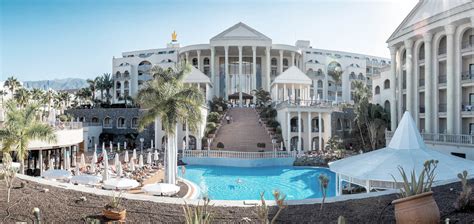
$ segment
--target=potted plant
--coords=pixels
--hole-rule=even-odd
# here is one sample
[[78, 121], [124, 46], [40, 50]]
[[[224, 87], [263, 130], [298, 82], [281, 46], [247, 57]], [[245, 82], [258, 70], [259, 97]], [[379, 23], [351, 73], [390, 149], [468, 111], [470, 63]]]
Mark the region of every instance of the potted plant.
[[217, 148], [220, 150], [224, 149], [225, 146], [224, 145], [222, 142], [218, 142], [217, 144]]
[[121, 203], [122, 199], [120, 193], [117, 197], [115, 194], [112, 197], [110, 202], [105, 205], [103, 210], [102, 212], [104, 216], [108, 219], [113, 220], [125, 220], [126, 216], [126, 209], [122, 207]]
[[[435, 171], [438, 161], [436, 160], [429, 160], [424, 163], [424, 169], [417, 178], [414, 169], [411, 173], [410, 179], [407, 175], [402, 167], [398, 168], [401, 176], [403, 180], [400, 195], [402, 197], [391, 202], [395, 207], [395, 214], [396, 222], [400, 224], [409, 223], [419, 223], [419, 221], [423, 219], [423, 223], [438, 223], [440, 219], [440, 214], [439, 209], [433, 197], [433, 193], [431, 189], [432, 184], [435, 177]], [[393, 176], [392, 174], [393, 179], [397, 182]]]

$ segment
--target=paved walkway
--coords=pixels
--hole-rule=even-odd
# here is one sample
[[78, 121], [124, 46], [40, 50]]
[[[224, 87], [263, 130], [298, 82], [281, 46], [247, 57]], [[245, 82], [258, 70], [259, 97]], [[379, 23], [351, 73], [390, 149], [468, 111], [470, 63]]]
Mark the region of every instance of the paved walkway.
[[228, 110], [228, 115], [232, 116], [233, 120], [230, 124], [225, 123], [220, 128], [211, 146], [212, 149], [216, 149], [217, 143], [222, 142], [225, 146], [223, 150], [228, 151], [256, 152], [263, 149], [257, 147], [257, 143], [265, 143], [264, 151], [272, 151], [272, 142], [270, 136], [264, 126], [259, 124], [259, 119], [254, 108], [232, 108]]

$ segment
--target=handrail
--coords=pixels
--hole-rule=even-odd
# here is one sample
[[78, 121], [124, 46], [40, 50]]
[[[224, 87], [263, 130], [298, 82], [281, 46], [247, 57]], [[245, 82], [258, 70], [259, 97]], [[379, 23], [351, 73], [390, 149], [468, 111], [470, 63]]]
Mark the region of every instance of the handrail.
[[[425, 142], [443, 143], [456, 144], [467, 145], [471, 146], [470, 145], [474, 146], [474, 135], [460, 134], [454, 134], [432, 133], [420, 133], [422, 137]], [[386, 134], [386, 139], [389, 140], [393, 137], [394, 132], [392, 131], [386, 131], [385, 136]]]
[[63, 122], [57, 121], [55, 122], [49, 122], [48, 124], [56, 130], [68, 130], [79, 129], [83, 128], [82, 122]]
[[296, 157], [296, 151], [287, 152], [289, 151], [280, 151], [258, 152], [241, 152], [233, 151], [201, 150], [185, 150], [182, 155], [185, 157], [211, 158], [233, 158], [246, 159], [269, 158], [291, 158]]

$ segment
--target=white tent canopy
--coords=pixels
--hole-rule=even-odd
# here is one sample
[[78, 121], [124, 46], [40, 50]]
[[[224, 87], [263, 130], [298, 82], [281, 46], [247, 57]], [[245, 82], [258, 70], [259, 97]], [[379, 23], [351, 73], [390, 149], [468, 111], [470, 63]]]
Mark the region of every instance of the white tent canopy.
[[183, 82], [186, 83], [206, 83], [210, 85], [211, 83], [210, 78], [199, 70], [197, 69], [193, 66], [191, 66], [191, 70], [189, 74], [184, 78]]
[[472, 161], [441, 153], [427, 148], [410, 114], [406, 111], [395, 132], [389, 145], [385, 148], [354, 156], [329, 163], [330, 169], [338, 175], [338, 193], [342, 193], [341, 186], [342, 180], [364, 186], [369, 191], [373, 188], [397, 188], [393, 178], [394, 176], [399, 183], [402, 180], [398, 169], [399, 165], [408, 173], [415, 169], [416, 175], [420, 174], [424, 168], [423, 163], [428, 160], [439, 160], [438, 164], [435, 181], [441, 181], [455, 179], [458, 173], [467, 170], [470, 174], [474, 174], [474, 161]]
[[310, 85], [312, 84], [312, 80], [298, 68], [296, 66], [292, 66], [290, 67], [275, 78], [272, 84], [297, 84]]
[[160, 195], [171, 196], [179, 192], [180, 188], [179, 186], [173, 184], [163, 183], [157, 183], [153, 184], [148, 184], [142, 187], [142, 191], [143, 191], [148, 194], [153, 195]]

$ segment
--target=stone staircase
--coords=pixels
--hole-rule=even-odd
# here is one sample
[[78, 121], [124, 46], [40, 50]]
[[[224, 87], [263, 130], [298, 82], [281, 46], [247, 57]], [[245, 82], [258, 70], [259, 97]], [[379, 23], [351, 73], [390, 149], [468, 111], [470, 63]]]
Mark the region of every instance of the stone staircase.
[[[224, 118], [224, 124], [220, 127], [212, 144], [211, 145], [211, 149], [217, 149], [217, 144], [221, 141], [224, 145], [224, 151], [257, 152], [261, 150], [268, 151], [272, 151], [272, 141], [270, 136], [264, 126], [259, 124], [259, 119], [256, 111], [252, 108], [230, 108], [227, 114], [233, 117], [233, 121], [228, 125]], [[258, 148], [256, 143], [265, 143], [265, 148]]]

